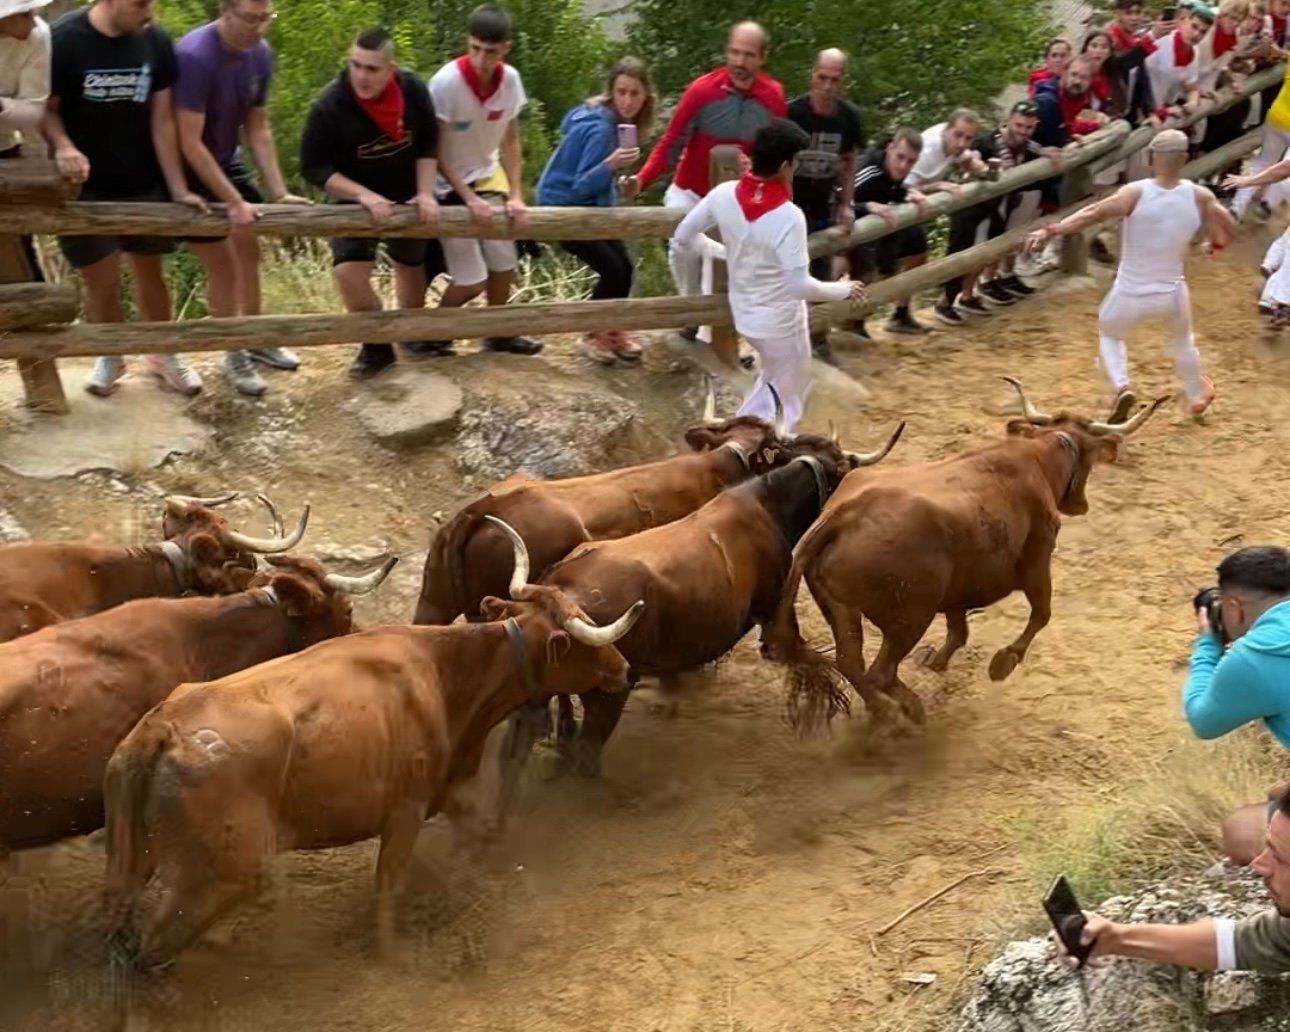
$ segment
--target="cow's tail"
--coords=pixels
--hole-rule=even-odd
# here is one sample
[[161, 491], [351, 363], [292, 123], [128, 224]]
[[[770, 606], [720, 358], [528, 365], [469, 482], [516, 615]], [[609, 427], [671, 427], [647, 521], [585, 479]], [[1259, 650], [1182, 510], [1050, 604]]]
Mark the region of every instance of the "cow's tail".
[[808, 532], [794, 552], [793, 560], [771, 631], [769, 641], [763, 649], [767, 657], [786, 665], [786, 708], [789, 721], [798, 733], [804, 735], [828, 725], [835, 715], [849, 712], [849, 696], [843, 680], [834, 663], [810, 647], [801, 634], [795, 611], [796, 598], [807, 566], [814, 561], [828, 537], [826, 525], [819, 525]]
[[436, 533], [424, 568], [421, 590], [413, 623], [421, 625], [444, 625], [452, 623], [470, 604], [465, 569], [465, 548], [481, 517], [467, 508], [459, 512]]

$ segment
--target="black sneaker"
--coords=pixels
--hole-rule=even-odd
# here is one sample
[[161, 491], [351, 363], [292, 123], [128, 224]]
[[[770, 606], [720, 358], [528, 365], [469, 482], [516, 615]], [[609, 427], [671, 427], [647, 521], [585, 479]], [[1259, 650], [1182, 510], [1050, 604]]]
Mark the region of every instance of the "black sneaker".
[[885, 327], [888, 332], [906, 335], [920, 335], [927, 332], [927, 327], [917, 321], [908, 308], [898, 308], [893, 313]]
[[1009, 293], [995, 280], [981, 285], [977, 289], [978, 296], [988, 305], [999, 307], [1005, 307], [1015, 304], [1016, 298]]
[[698, 337], [699, 327], [693, 326], [682, 327], [678, 334], [683, 338], [690, 341], [696, 341]]
[[543, 350], [543, 343], [524, 337], [505, 337], [503, 338], [491, 338], [485, 339], [484, 344], [487, 349], [498, 352], [534, 356]]
[[1114, 265], [1115, 261], [1114, 257], [1101, 239], [1095, 237], [1089, 245], [1089, 259], [1098, 263], [1106, 265]]
[[996, 281], [1003, 289], [1016, 298], [1023, 299], [1033, 296], [1037, 291], [1023, 282], [1018, 276], [1012, 275]]
[[965, 317], [958, 311], [954, 305], [942, 300], [934, 306], [934, 316], [938, 321], [951, 326], [962, 326], [966, 321]]
[[401, 347], [405, 354], [414, 359], [422, 359], [455, 355], [454, 341], [448, 340], [446, 341], [421, 341], [404, 343]]
[[350, 377], [357, 380], [364, 380], [372, 378], [395, 364], [396, 360], [393, 346], [389, 344], [363, 344], [348, 371]]
[[966, 298], [960, 297], [956, 302], [955, 307], [962, 315], [988, 317], [994, 315], [993, 310], [978, 297], [974, 296]]

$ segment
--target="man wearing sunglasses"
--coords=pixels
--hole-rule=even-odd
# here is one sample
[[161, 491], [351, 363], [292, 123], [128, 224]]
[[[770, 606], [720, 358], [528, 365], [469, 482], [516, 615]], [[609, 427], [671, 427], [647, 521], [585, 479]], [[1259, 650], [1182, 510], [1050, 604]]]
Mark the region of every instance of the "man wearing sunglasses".
[[[264, 37], [276, 17], [271, 0], [221, 0], [219, 18], [186, 34], [176, 46], [178, 73], [174, 94], [179, 141], [191, 187], [208, 200], [226, 204], [231, 231], [226, 238], [191, 238], [188, 242], [206, 270], [208, 312], [216, 317], [261, 315], [258, 239], [249, 231], [263, 198], [244, 161], [240, 143], [243, 133], [270, 199], [279, 203], [310, 203], [287, 193], [267, 115], [267, 91], [273, 68], [273, 52]], [[298, 368], [297, 356], [283, 347], [227, 352], [223, 370], [232, 387], [253, 398], [264, 394], [267, 388], [254, 363], [289, 371]]]

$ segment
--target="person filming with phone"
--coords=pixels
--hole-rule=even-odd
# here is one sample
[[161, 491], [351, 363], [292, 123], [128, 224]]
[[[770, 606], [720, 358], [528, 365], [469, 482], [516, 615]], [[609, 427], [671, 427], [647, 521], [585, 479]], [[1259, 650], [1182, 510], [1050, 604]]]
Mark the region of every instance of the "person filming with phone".
[[[561, 123], [561, 141], [545, 167], [537, 187], [538, 204], [548, 206], [615, 206], [620, 196], [631, 200], [639, 191], [639, 182], [633, 173], [641, 159], [640, 142], [652, 129], [656, 98], [646, 64], [634, 57], [623, 57], [611, 68], [605, 92], [566, 113]], [[562, 241], [561, 248], [587, 264], [599, 276], [591, 295], [593, 301], [628, 298], [632, 283], [632, 261], [622, 240]], [[583, 340], [587, 355], [599, 364], [612, 365], [617, 361], [636, 363], [641, 357], [641, 346], [625, 332], [616, 330], [587, 334]]]

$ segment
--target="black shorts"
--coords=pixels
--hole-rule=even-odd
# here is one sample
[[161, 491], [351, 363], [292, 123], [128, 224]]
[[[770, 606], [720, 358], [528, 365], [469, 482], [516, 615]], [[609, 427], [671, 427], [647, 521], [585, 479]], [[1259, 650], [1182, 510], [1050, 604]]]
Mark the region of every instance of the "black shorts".
[[330, 241], [333, 266], [351, 262], [375, 262], [380, 245], [384, 245], [388, 259], [398, 264], [408, 266], [420, 266], [424, 264], [429, 240], [422, 238], [381, 238], [338, 238]]
[[865, 278], [875, 271], [886, 278], [895, 274], [901, 261], [910, 258], [926, 255], [928, 248], [926, 233], [923, 225], [914, 225], [853, 249], [851, 256], [853, 275], [857, 278]]
[[[255, 183], [249, 169], [239, 161], [221, 169], [231, 184], [245, 201], [252, 204], [263, 204], [263, 197]], [[218, 203], [219, 199], [214, 193], [190, 168], [185, 168], [189, 188], [209, 202]], [[197, 244], [212, 243], [227, 239], [224, 237], [186, 237], [187, 242]]]
[[[78, 269], [84, 268], [97, 263], [119, 252], [138, 255], [159, 256], [171, 253], [176, 245], [174, 239], [167, 237], [127, 236], [58, 236], [59, 247], [69, 264]], [[109, 201], [117, 203], [167, 202], [171, 199], [165, 187], [157, 187], [146, 192], [126, 197], [102, 197], [89, 190], [82, 189], [77, 199], [81, 201]]]

